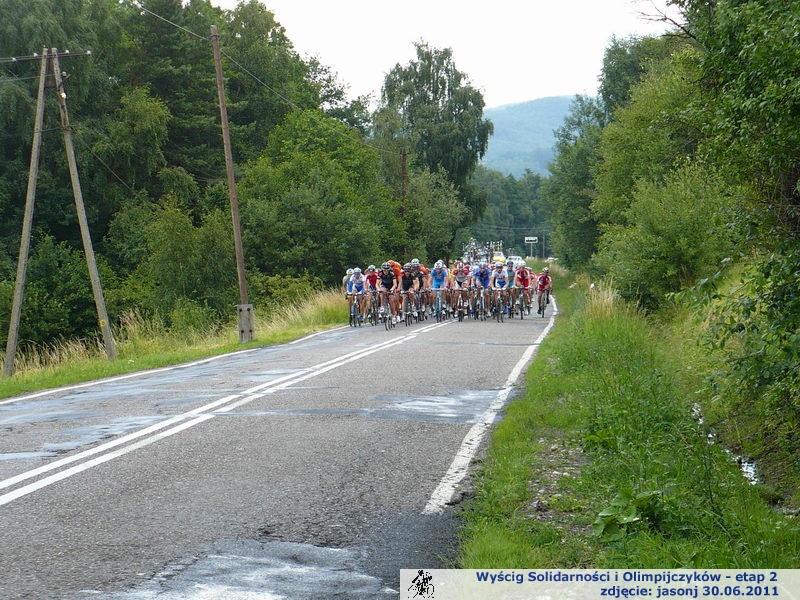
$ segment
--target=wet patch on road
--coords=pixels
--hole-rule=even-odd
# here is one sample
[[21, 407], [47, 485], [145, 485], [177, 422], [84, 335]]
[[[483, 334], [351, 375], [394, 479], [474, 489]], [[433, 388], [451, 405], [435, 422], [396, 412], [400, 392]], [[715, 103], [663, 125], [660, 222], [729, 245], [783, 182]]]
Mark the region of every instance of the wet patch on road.
[[135, 416], [117, 419], [109, 423], [84, 426], [65, 431], [62, 435], [72, 438], [66, 441], [55, 443], [45, 443], [42, 449], [48, 452], [69, 452], [114, 436], [121, 435], [150, 426], [168, 417], [153, 415], [151, 416]]
[[[357, 549], [320, 547], [307, 544], [288, 542], [252, 542], [231, 543], [217, 548], [207, 555], [187, 563], [172, 564], [147, 583], [133, 590], [113, 594], [103, 593], [101, 597], [111, 600], [246, 600], [286, 600], [316, 598], [369, 599], [398, 597], [400, 593], [383, 585], [380, 580], [363, 572], [359, 566], [364, 560], [364, 553]], [[86, 594], [101, 593], [84, 590]]]
[[[391, 420], [408, 420], [441, 423], [451, 423], [458, 424], [479, 422], [490, 405], [498, 396], [499, 390], [466, 390], [443, 396], [381, 395], [371, 399], [384, 405], [377, 408], [350, 409], [322, 408], [317, 409], [307, 408], [250, 411], [244, 410], [214, 413], [218, 416], [236, 416], [240, 417], [267, 416], [317, 416], [321, 415], [340, 416], [355, 416]], [[301, 388], [287, 388], [288, 390]]]
[[0, 461], [23, 460], [38, 458], [46, 458], [54, 456], [56, 452], [43, 452], [31, 451], [27, 452], [23, 451], [21, 452], [0, 453]]
[[414, 396], [392, 395], [379, 396], [375, 399], [386, 403], [385, 407], [371, 411], [373, 416], [389, 419], [408, 419], [433, 422], [462, 423], [478, 422], [489, 406], [498, 396], [499, 390], [469, 390], [456, 392], [447, 396]]

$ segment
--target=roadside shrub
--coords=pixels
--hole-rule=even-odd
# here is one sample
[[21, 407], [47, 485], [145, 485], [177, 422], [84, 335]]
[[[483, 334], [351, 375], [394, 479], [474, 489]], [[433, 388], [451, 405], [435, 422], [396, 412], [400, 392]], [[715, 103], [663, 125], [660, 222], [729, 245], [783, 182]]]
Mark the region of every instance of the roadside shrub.
[[734, 253], [740, 240], [733, 223], [735, 219], [734, 208], [743, 201], [717, 176], [705, 166], [689, 164], [672, 173], [663, 184], [642, 181], [637, 185], [631, 206], [627, 210], [627, 225], [607, 226], [601, 239], [599, 251], [594, 258], [595, 266], [608, 275], [624, 298], [636, 300], [646, 308], [657, 308], [669, 292], [677, 292], [686, 285], [693, 285], [700, 277], [717, 271], [720, 261]]

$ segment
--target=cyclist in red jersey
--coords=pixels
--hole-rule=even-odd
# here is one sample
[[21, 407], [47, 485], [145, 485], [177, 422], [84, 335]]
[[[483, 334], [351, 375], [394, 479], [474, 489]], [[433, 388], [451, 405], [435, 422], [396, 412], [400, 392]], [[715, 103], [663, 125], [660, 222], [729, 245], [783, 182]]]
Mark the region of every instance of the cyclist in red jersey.
[[[552, 289], [552, 279], [549, 273], [549, 268], [545, 266], [541, 273], [538, 277], [537, 292], [537, 305], [544, 291], [547, 290], [549, 293]], [[540, 307], [536, 312], [542, 313], [542, 309]]]

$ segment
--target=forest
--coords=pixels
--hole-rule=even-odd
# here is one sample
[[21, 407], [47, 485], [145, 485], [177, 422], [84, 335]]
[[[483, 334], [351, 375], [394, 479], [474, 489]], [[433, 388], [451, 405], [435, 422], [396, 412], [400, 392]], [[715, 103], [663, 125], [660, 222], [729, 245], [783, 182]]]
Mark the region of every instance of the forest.
[[[390, 65], [380, 99], [347, 99], [346, 86], [318, 59], [299, 57], [283, 27], [263, 3], [249, 0], [226, 12], [204, 0], [144, 0], [140, 2], [108, 0], [11, 0], [0, 3], [0, 304], [11, 306], [27, 186], [42, 49], [57, 48], [83, 196], [110, 319], [133, 313], [159, 317], [169, 324], [229, 320], [239, 295], [210, 28], [218, 27], [239, 206], [249, 298], [264, 317], [274, 303], [335, 284], [348, 268], [400, 257], [451, 258], [469, 234], [467, 228], [485, 211], [486, 197], [472, 184], [472, 175], [487, 146], [493, 125], [483, 117], [484, 99], [455, 64], [451, 51], [416, 43], [416, 59], [405, 65]], [[75, 208], [52, 74], [48, 74], [31, 246], [20, 331], [21, 344], [46, 344], [57, 338], [97, 336], [97, 321]], [[0, 311], [0, 337], [8, 331], [9, 310]]]
[[[0, 6], [0, 328], [3, 341], [8, 329], [30, 161], [40, 57], [43, 48], [58, 48], [84, 197], [111, 320], [133, 313], [155, 316], [174, 326], [228, 320], [239, 297], [209, 27], [219, 27], [250, 299], [262, 316], [281, 300], [334, 285], [348, 267], [414, 256], [424, 261], [458, 256], [467, 239], [500, 240], [523, 255], [525, 235], [539, 235], [564, 266], [612, 283], [622, 296], [653, 315], [679, 302], [711, 305], [708, 343], [729, 353], [726, 369], [717, 377], [721, 391], [733, 391], [790, 455], [800, 456], [800, 211], [800, 4], [759, 0], [672, 0], [682, 14], [665, 36], [611, 40], [606, 50], [597, 97], [576, 96], [564, 125], [556, 133], [556, 154], [546, 177], [529, 172], [518, 178], [480, 167], [493, 131], [481, 94], [458, 68], [451, 50], [417, 42], [414, 61], [390, 66], [379, 98], [348, 98], [347, 88], [320, 59], [301, 57], [268, 5], [249, 0], [226, 12], [203, 0], [4, 0]], [[73, 200], [54, 90], [49, 80], [21, 336], [22, 344], [45, 344], [60, 338], [97, 336], [97, 323]]]

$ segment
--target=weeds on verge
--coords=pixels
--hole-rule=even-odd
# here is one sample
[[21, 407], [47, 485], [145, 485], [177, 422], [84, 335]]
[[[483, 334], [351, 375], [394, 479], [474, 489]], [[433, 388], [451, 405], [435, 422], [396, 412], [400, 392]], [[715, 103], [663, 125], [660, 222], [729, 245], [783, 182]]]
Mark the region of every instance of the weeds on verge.
[[[785, 518], [770, 509], [722, 448], [709, 442], [705, 427], [692, 413], [699, 394], [707, 393], [702, 370], [687, 370], [686, 361], [693, 358], [635, 308], [621, 302], [611, 290], [598, 286], [586, 293], [585, 281], [568, 292], [578, 296], [567, 305], [578, 307], [563, 314], [529, 370], [527, 394], [512, 403], [497, 429], [476, 480], [475, 497], [464, 509], [460, 566], [467, 568], [597, 567], [602, 568], [796, 568], [800, 563], [800, 529], [796, 520]], [[506, 482], [516, 478], [531, 483], [523, 494]], [[557, 472], [550, 486], [541, 484], [543, 468]], [[583, 463], [560, 449], [565, 447], [581, 453]], [[527, 447], [521, 448], [518, 440], [527, 440]], [[506, 465], [499, 476], [497, 465]]]
[[266, 310], [256, 307], [255, 322], [256, 339], [245, 346], [238, 342], [238, 324], [234, 322], [224, 324], [201, 319], [193, 324], [190, 319], [182, 319], [179, 326], [168, 326], [164, 319], [144, 316], [134, 312], [123, 315], [114, 331], [118, 360], [112, 361], [107, 360], [102, 340], [62, 340], [46, 346], [30, 346], [24, 351], [18, 352], [13, 377], [0, 379], [0, 397], [7, 397], [29, 391], [48, 388], [187, 361], [246, 348], [288, 341], [309, 333], [347, 322], [347, 306], [338, 292], [332, 290], [317, 294], [307, 302], [301, 304], [276, 306]]

